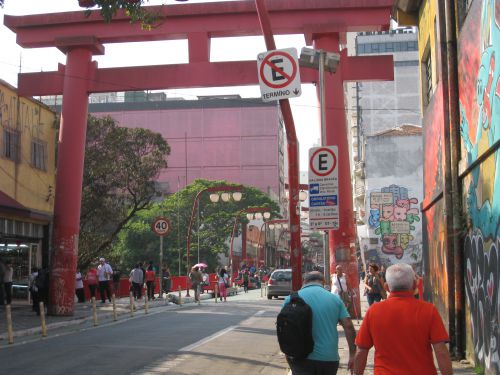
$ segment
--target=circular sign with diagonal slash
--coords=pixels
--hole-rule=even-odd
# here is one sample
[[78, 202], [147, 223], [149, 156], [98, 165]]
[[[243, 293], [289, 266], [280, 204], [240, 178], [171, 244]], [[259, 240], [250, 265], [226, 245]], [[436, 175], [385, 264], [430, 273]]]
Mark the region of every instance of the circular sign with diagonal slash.
[[300, 75], [296, 49], [290, 48], [288, 49], [269, 51], [258, 55], [257, 64], [258, 62], [258, 74], [263, 101], [270, 101], [284, 99], [292, 97], [300, 96], [301, 92], [300, 79]]
[[290, 85], [293, 81], [297, 73], [297, 63], [290, 54], [282, 51], [275, 51], [268, 54], [263, 60], [261, 64], [259, 73], [264, 84], [272, 88], [283, 88]]

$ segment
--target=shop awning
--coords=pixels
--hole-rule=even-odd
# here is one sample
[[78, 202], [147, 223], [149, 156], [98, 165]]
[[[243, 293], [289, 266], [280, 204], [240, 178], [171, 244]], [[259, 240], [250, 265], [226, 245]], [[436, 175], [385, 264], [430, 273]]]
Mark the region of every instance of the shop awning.
[[31, 210], [20, 203], [3, 192], [0, 191], [0, 215], [5, 214], [14, 215], [18, 217], [24, 218], [28, 218], [47, 221], [51, 221], [51, 216], [43, 213], [41, 213]]

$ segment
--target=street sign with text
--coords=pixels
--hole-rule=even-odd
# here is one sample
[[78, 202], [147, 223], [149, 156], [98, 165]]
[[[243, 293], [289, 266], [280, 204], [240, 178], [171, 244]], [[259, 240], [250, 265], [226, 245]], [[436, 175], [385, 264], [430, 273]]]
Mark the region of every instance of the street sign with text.
[[301, 96], [301, 89], [300, 74], [297, 55], [297, 50], [293, 48], [284, 49], [264, 52], [259, 54], [257, 59], [258, 75], [261, 92], [261, 97], [264, 102], [273, 101]]
[[337, 146], [325, 146], [323, 147], [311, 148], [309, 151], [309, 221], [310, 229], [334, 230], [339, 228], [339, 207], [338, 184], [338, 150]]

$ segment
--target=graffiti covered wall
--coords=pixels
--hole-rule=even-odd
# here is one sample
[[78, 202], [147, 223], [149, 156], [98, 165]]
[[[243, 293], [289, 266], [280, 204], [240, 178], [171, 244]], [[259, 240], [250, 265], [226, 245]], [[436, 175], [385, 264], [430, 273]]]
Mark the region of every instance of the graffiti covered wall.
[[420, 264], [421, 258], [421, 248], [420, 244], [421, 228], [419, 224], [420, 220], [420, 212], [418, 208], [419, 199], [409, 195], [407, 188], [398, 186], [393, 184], [387, 187], [383, 187], [378, 191], [372, 190], [369, 195], [369, 210], [370, 214], [368, 222], [375, 235], [380, 238], [380, 244], [378, 255], [381, 264], [389, 265], [400, 262], [404, 262], [410, 264]]
[[416, 269], [420, 271], [422, 255], [422, 228], [419, 204], [422, 199], [422, 139], [420, 126], [402, 126], [367, 137], [365, 146], [366, 154], [365, 171], [366, 177], [365, 181], [366, 187], [365, 207], [368, 219], [365, 228], [358, 227], [359, 239], [365, 263], [376, 263], [387, 267], [393, 264], [403, 262], [415, 265]]
[[476, 0], [472, 4], [460, 34], [459, 45], [459, 71], [460, 127], [462, 142], [462, 160], [464, 164], [463, 193], [463, 203], [469, 230], [465, 242], [465, 289], [467, 305], [469, 310], [467, 330], [468, 342], [468, 352], [473, 353], [476, 362], [485, 368], [487, 374], [500, 374], [500, 298], [499, 287], [500, 283], [499, 260], [500, 228], [500, 154], [498, 146], [500, 139], [500, 61], [496, 61], [500, 55], [500, 0]]

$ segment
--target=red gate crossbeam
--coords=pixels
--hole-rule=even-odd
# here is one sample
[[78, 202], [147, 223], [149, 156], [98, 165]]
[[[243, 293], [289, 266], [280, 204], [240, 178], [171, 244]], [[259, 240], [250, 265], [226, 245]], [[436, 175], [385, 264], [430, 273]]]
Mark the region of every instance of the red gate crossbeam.
[[[98, 10], [92, 11], [90, 17], [85, 17], [83, 10], [79, 11], [23, 16], [4, 15], [4, 24], [17, 34], [17, 43], [25, 48], [55, 47], [55, 40], [63, 35], [67, 37], [94, 36], [103, 44], [110, 43], [135, 42], [186, 39], [189, 34], [203, 32], [213, 37], [260, 36], [261, 32], [253, 0], [234, 2], [221, 2], [143, 7], [153, 13], [159, 12], [165, 18], [150, 31], [141, 31], [138, 24], [130, 24], [130, 18], [119, 12], [109, 24], [103, 22]], [[269, 5], [269, 13], [275, 34], [300, 34], [309, 35], [326, 32], [367, 31], [377, 31], [388, 29], [393, 0], [372, 0], [368, 1], [350, 0], [337, 1], [327, 0], [273, 0]]]
[[[192, 62], [188, 64], [161, 65], [95, 69], [93, 77], [88, 83], [88, 93], [94, 93], [124, 91], [189, 88], [206, 87], [259, 85], [256, 61], [232, 61], [230, 62]], [[341, 54], [341, 65], [346, 80], [383, 81], [393, 79], [393, 56], [345, 56]], [[21, 96], [61, 95], [63, 91], [64, 71], [66, 67], [60, 63], [58, 71], [29, 73], [19, 73], [18, 90]], [[300, 68], [301, 83], [317, 83], [318, 75], [315, 70], [307, 68]], [[369, 77], [362, 77], [363, 72], [369, 72]]]

